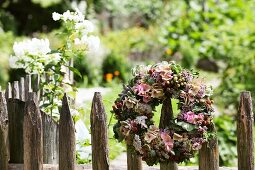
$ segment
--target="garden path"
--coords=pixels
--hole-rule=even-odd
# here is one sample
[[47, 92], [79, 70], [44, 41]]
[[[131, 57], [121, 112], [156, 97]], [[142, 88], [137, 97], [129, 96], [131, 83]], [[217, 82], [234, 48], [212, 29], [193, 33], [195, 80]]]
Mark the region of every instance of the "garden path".
[[109, 88], [99, 87], [96, 87], [92, 88], [78, 88], [78, 90], [76, 98], [76, 103], [79, 104], [83, 104], [85, 100], [86, 101], [92, 101], [94, 94], [94, 92], [101, 92], [102, 96], [103, 95], [108, 92], [111, 92], [111, 89]]

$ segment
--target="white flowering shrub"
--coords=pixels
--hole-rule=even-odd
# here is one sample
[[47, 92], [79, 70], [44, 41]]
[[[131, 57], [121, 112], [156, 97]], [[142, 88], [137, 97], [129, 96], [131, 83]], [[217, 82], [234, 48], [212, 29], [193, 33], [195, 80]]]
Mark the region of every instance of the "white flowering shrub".
[[40, 105], [42, 110], [48, 113], [50, 113], [56, 116], [58, 115], [58, 108], [61, 104], [61, 100], [64, 93], [68, 93], [69, 97], [74, 98], [76, 89], [75, 88], [67, 75], [68, 69], [72, 71], [76, 74], [80, 75], [79, 71], [73, 67], [69, 66], [69, 61], [73, 59], [78, 53], [90, 53], [98, 50], [100, 43], [99, 38], [93, 34], [95, 30], [95, 27], [91, 21], [84, 19], [84, 16], [78, 9], [74, 12], [70, 12], [69, 10], [61, 14], [54, 12], [52, 15], [53, 20], [62, 22], [64, 27], [65, 28], [63, 32], [59, 32], [60, 35], [64, 35], [67, 37], [62, 45], [57, 49], [50, 49], [50, 43], [48, 39], [40, 39], [34, 38], [30, 40], [25, 40], [21, 42], [15, 42], [13, 46], [14, 55], [11, 56], [9, 61], [12, 68], [24, 68], [27, 74], [39, 74], [41, 80], [40, 87], [43, 92], [42, 101], [40, 101]]
[[72, 46], [77, 50], [85, 50], [88, 52], [93, 52], [98, 50], [99, 48], [100, 41], [98, 37], [91, 34], [95, 31], [95, 27], [91, 21], [87, 20], [84, 19], [84, 16], [77, 8], [75, 12], [73, 12], [67, 11], [62, 14], [57, 13], [55, 12], [52, 14], [53, 20], [57, 21], [59, 20], [63, 21], [66, 26], [66, 32], [69, 36], [70, 34], [69, 40], [67, 45], [71, 45]]
[[25, 71], [30, 74], [34, 73], [38, 73], [40, 74], [44, 72], [45, 70], [45, 66], [46, 66], [51, 63], [55, 64], [59, 62], [61, 58], [61, 57], [60, 53], [55, 53], [51, 54], [50, 52], [51, 52], [49, 41], [48, 39], [38, 39], [34, 38], [31, 40], [26, 40], [22, 42], [15, 42], [13, 46], [14, 53], [15, 55], [10, 57], [10, 66], [13, 68], [25, 68]]

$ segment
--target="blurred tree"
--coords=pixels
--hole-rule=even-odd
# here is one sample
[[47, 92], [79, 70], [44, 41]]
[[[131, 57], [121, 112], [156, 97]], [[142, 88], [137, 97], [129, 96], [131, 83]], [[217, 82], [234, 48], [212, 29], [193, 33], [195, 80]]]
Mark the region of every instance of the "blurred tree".
[[[18, 35], [24, 34], [27, 35], [31, 34], [34, 32], [39, 32], [37, 31], [46, 32], [51, 31], [51, 30], [60, 26], [59, 22], [55, 22], [51, 19], [52, 13], [52, 12], [56, 11], [59, 12], [63, 12], [68, 9], [70, 9], [71, 0], [16, 0], [1, 0], [0, 2], [0, 6], [2, 10], [2, 12], [4, 12], [8, 14], [14, 18], [16, 26], [17, 26], [16, 31]], [[6, 23], [6, 21], [4, 21], [3, 17], [0, 17], [1, 22]], [[5, 30], [11, 30], [7, 27], [4, 27]]]

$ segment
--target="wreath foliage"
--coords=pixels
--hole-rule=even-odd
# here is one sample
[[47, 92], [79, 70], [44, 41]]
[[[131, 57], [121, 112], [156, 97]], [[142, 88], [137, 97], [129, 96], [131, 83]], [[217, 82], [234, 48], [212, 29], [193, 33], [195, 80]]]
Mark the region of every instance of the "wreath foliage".
[[[133, 69], [133, 77], [125, 87], [122, 92], [116, 100], [112, 110], [118, 122], [114, 125], [115, 138], [120, 141], [125, 140], [132, 150], [142, 157], [143, 160], [149, 165], [153, 165], [159, 162], [174, 161], [178, 163], [189, 159], [201, 148], [202, 144], [208, 140], [209, 136], [212, 136], [214, 127], [212, 115], [213, 110], [212, 105], [213, 101], [209, 98], [212, 94], [212, 88], [204, 84], [202, 80], [198, 78], [198, 74], [194, 72], [184, 69], [173, 62], [163, 62], [150, 66], [138, 66]], [[165, 99], [174, 99], [178, 101], [178, 113], [174, 113], [174, 117], [168, 122], [169, 126], [163, 129], [159, 128], [154, 125], [153, 117], [156, 106], [163, 103]]]

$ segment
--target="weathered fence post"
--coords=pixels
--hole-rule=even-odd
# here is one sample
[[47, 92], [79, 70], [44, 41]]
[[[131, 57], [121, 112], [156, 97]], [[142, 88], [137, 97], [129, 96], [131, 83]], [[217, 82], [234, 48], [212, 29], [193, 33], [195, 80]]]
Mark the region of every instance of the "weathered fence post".
[[32, 92], [31, 83], [31, 75], [26, 75], [25, 80], [25, 102], [28, 98], [29, 92]]
[[40, 110], [39, 108], [36, 94], [32, 92], [33, 93], [29, 93], [29, 97], [25, 105], [25, 111], [23, 128], [24, 128], [23, 132], [24, 134], [23, 138], [24, 142], [24, 170], [43, 170], [43, 138], [42, 123]]
[[218, 142], [217, 137], [213, 137], [208, 143], [204, 143], [202, 146], [201, 150], [199, 152], [199, 170], [219, 170], [219, 157]]
[[38, 74], [32, 74], [31, 77], [31, 85], [32, 91], [36, 93], [38, 101], [40, 101], [40, 75]]
[[66, 94], [65, 94], [63, 98], [62, 105], [61, 114], [60, 112], [59, 131], [59, 169], [62, 170], [74, 170], [75, 168], [75, 130], [74, 123], [72, 119], [68, 102]]
[[5, 97], [1, 91], [0, 94], [0, 170], [8, 170], [8, 158], [9, 160], [8, 153], [8, 139], [7, 141], [8, 133], [8, 117], [7, 106]]
[[[7, 101], [8, 115], [9, 127], [8, 125], [9, 133], [8, 132], [9, 140], [9, 145], [10, 151], [9, 149], [10, 159], [9, 163], [23, 163], [24, 148], [23, 145], [23, 127], [24, 113], [25, 103], [19, 100], [19, 95], [17, 95], [18, 93], [19, 87], [17, 87], [17, 83], [12, 90], [12, 96], [9, 96], [10, 94], [7, 95], [8, 100]], [[10, 89], [7, 88], [6, 94], [10, 93]], [[9, 97], [14, 97], [12, 98]], [[16, 99], [13, 98], [15, 97]]]
[[131, 152], [128, 145], [127, 146], [127, 169], [130, 170], [142, 170], [142, 164], [141, 157]]
[[7, 101], [9, 98], [12, 98], [12, 88], [11, 83], [8, 82], [5, 93], [5, 97]]
[[52, 117], [41, 111], [42, 122], [43, 130], [43, 160], [44, 164], [58, 164], [59, 160], [59, 127], [57, 123], [52, 119]]
[[21, 101], [25, 101], [25, 81], [24, 77], [22, 77], [19, 82], [19, 96], [20, 94], [19, 98]]
[[[173, 118], [173, 113], [171, 100], [170, 98], [166, 98], [163, 102], [161, 113], [159, 128], [164, 129], [166, 127], [170, 125], [171, 118], [172, 120]], [[160, 170], [178, 170], [178, 168], [177, 163], [173, 162], [169, 162], [167, 163], [160, 163]]]
[[18, 81], [14, 81], [13, 83], [12, 92], [12, 98], [15, 99], [19, 99], [20, 95], [19, 94], [19, 82]]
[[237, 141], [238, 161], [238, 169], [241, 170], [254, 170], [254, 153], [253, 132], [253, 123], [254, 121], [252, 107], [252, 100], [250, 92], [242, 92], [240, 96], [240, 101], [238, 113], [237, 118]]
[[92, 155], [92, 169], [95, 170], [109, 170], [109, 166], [108, 147], [108, 142], [107, 125], [106, 121], [107, 121], [106, 115], [103, 103], [102, 102], [102, 98], [100, 93], [99, 92], [95, 92], [92, 104], [90, 119], [91, 123], [91, 129]]

